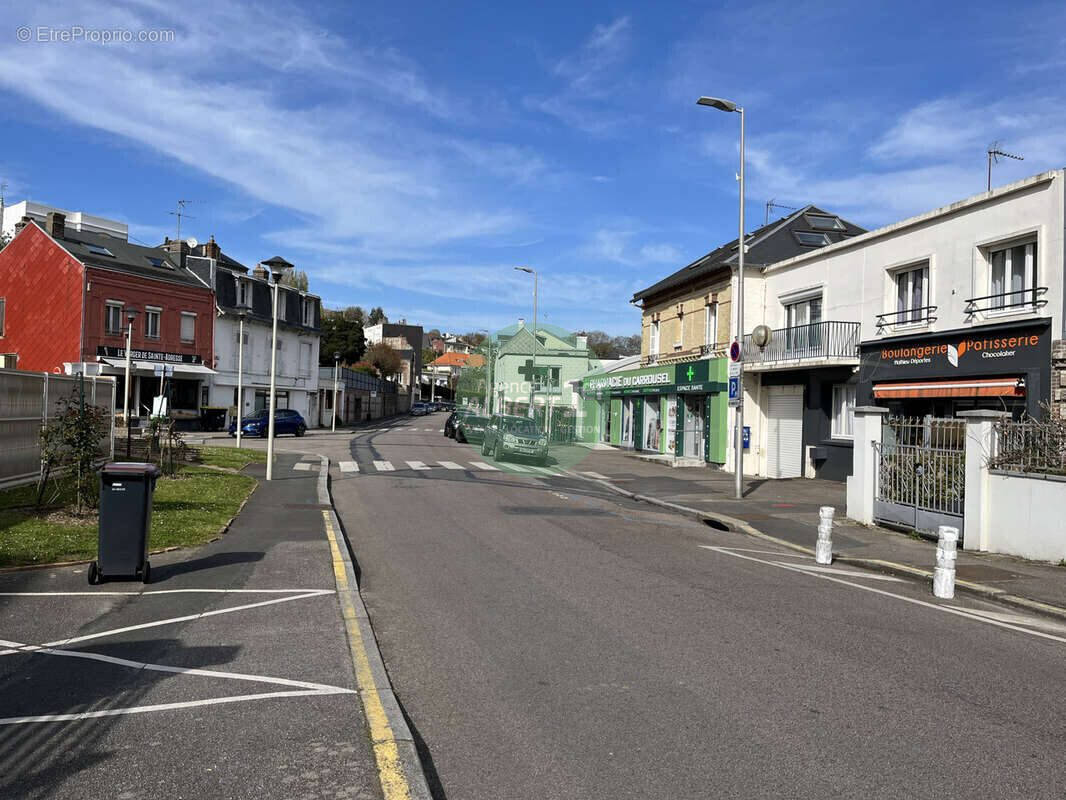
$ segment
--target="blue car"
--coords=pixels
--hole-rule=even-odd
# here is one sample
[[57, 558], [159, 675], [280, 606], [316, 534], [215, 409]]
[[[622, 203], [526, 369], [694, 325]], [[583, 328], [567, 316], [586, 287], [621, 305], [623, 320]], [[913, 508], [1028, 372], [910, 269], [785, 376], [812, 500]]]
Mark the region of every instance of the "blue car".
[[[297, 411], [288, 409], [275, 409], [275, 435], [290, 434], [300, 437], [306, 433], [307, 428], [305, 420]], [[263, 409], [244, 417], [242, 421], [242, 435], [247, 436], [268, 437], [269, 415], [267, 410]], [[236, 437], [236, 420], [230, 422], [228, 431], [230, 436]]]

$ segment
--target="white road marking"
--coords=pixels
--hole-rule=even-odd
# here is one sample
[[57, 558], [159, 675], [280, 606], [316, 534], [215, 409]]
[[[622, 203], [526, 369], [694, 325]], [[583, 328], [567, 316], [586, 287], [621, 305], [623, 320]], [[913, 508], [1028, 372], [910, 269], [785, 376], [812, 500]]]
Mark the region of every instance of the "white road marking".
[[595, 479], [602, 480], [611, 480], [608, 476], [603, 475], [599, 473], [588, 471], [579, 473], [581, 474]]
[[454, 462], [450, 461], [439, 461], [438, 463], [447, 469], [452, 470], [464, 470], [464, 467]]
[[982, 609], [966, 609], [956, 606], [950, 606], [972, 614], [976, 614], [987, 618], [1004, 622], [1022, 624], [1059, 633], [1066, 631], [1066, 625], [1053, 620], [1034, 617], [1029, 618], [1017, 613], [999, 612]]
[[424, 470], [430, 470], [431, 468], [421, 461], [406, 461], [407, 465], [412, 469], [421, 471]]
[[495, 467], [484, 462], [477, 461], [471, 462], [472, 466], [485, 471], [499, 471], [497, 467]]
[[503, 465], [503, 469], [519, 472], [527, 473], [531, 471], [530, 468], [522, 465], [511, 463], [507, 463], [509, 464]]
[[388, 461], [384, 461], [374, 460], [374, 465], [376, 470], [385, 472], [394, 471], [393, 465]]
[[534, 465], [531, 469], [548, 475], [554, 477], [559, 477], [559, 473], [548, 468]]
[[308, 462], [299, 462], [294, 465], [293, 469], [300, 471], [310, 471], [312, 467], [312, 464]]
[[737, 558], [768, 565], [814, 578], [825, 580], [935, 610], [945, 613], [963, 617], [986, 624], [1066, 644], [1066, 638], [1054, 635], [989, 618], [958, 607], [937, 604], [909, 597], [884, 590], [823, 574], [809, 571], [797, 565], [774, 562], [735, 552], [731, 552], [729, 548], [705, 545], [697, 545], [702, 549], [706, 549]]
[[760, 549], [731, 547], [730, 550], [741, 552], [749, 552], [792, 558], [814, 560], [814, 556], [806, 555], [800, 553], [772, 551]]
[[339, 467], [342, 473], [352, 473], [359, 472], [359, 465], [354, 461], [339, 461]]
[[[831, 566], [823, 566], [807, 564], [790, 565], [805, 571], [811, 571], [844, 576], [860, 577], [864, 579], [906, 583], [905, 579], [894, 576], [865, 571], [851, 570], [844, 570]], [[784, 565], [788, 562], [771, 562], [777, 565]]]
[[262, 593], [269, 594], [299, 594], [309, 596], [315, 594], [332, 594], [336, 591], [332, 589], [311, 589], [303, 588], [281, 589], [224, 589], [202, 588], [132, 591], [67, 591], [45, 592], [0, 592], [0, 596], [46, 597], [51, 596], [61, 597], [72, 596], [142, 596], [163, 595], [187, 593], [252, 594]]

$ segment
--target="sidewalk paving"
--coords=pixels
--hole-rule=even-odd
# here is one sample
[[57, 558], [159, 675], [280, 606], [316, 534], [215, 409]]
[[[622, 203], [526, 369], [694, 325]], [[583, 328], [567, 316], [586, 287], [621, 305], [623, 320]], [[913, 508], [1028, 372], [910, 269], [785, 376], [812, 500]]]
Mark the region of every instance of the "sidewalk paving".
[[[868, 527], [846, 519], [846, 489], [844, 483], [807, 479], [746, 479], [744, 500], [735, 500], [734, 474], [711, 468], [674, 468], [638, 459], [629, 453], [613, 450], [589, 450], [571, 469], [604, 476], [619, 489], [712, 515], [719, 515], [743, 521], [758, 532], [813, 552], [820, 506], [832, 506], [836, 511], [833, 538], [834, 556], [841, 560], [923, 578], [931, 576], [935, 561], [935, 542], [881, 527]], [[957, 587], [1000, 600], [1066, 616], [1066, 567], [1002, 555], [959, 550], [957, 565]]]

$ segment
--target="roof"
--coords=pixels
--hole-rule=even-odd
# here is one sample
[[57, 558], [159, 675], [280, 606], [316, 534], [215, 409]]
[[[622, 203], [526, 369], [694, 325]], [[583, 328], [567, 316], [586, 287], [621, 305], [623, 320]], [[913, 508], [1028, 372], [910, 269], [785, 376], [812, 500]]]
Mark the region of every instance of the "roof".
[[[575, 335], [569, 334], [558, 336], [550, 330], [537, 327], [537, 352], [552, 352], [557, 354], [564, 353], [580, 356], [588, 356], [587, 346], [578, 348]], [[522, 327], [514, 335], [503, 339], [498, 351], [499, 356], [512, 355], [531, 355], [533, 351], [533, 332], [531, 327]]]
[[457, 352], [447, 352], [431, 362], [430, 366], [441, 367], [460, 367], [465, 366], [471, 357], [470, 354]]
[[85, 265], [132, 274], [141, 277], [204, 288], [204, 283], [189, 270], [179, 267], [164, 248], [134, 244], [117, 237], [93, 232], [64, 230], [64, 236], [54, 239], [74, 257]]
[[[746, 265], [761, 266], [778, 262], [861, 234], [866, 231], [832, 213], [808, 204], [785, 218], [773, 221], [748, 234], [746, 238]], [[705, 279], [719, 271], [730, 270], [737, 261], [739, 239], [733, 239], [651, 286], [635, 293], [632, 302], [644, 301], [694, 282]], [[839, 220], [840, 227], [820, 229], [811, 224], [811, 217], [824, 217]], [[824, 235], [825, 245], [810, 245], [801, 243], [796, 234]]]
[[[559, 326], [546, 323], [538, 323], [537, 328], [538, 334], [543, 333], [549, 333], [557, 338], [564, 340], [573, 339], [574, 334]], [[495, 332], [491, 338], [494, 340], [505, 340], [515, 336], [520, 330], [527, 329], [532, 329], [530, 325], [514, 323]]]

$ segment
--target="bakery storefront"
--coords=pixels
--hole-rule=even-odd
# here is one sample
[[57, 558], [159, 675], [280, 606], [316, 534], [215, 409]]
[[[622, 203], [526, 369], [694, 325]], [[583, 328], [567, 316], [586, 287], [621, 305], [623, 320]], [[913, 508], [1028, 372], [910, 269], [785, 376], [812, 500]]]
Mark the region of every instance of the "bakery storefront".
[[706, 462], [723, 463], [725, 456], [726, 401], [725, 359], [709, 359], [678, 364], [662, 365], [589, 377], [582, 382], [581, 394], [596, 403], [597, 441], [619, 447], [668, 457], [696, 459]]
[[887, 407], [893, 416], [922, 417], [954, 417], [960, 410], [987, 409], [1007, 411], [1017, 418], [1025, 414], [1038, 418], [1043, 416], [1042, 404], [1049, 402], [1051, 373], [1051, 321], [1046, 319], [969, 328], [905, 337], [895, 337], [862, 343], [857, 404]]

